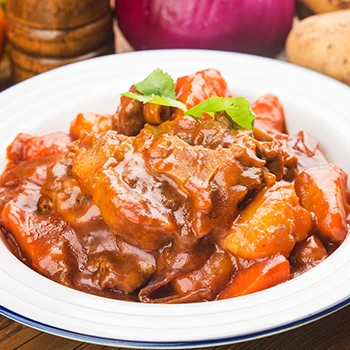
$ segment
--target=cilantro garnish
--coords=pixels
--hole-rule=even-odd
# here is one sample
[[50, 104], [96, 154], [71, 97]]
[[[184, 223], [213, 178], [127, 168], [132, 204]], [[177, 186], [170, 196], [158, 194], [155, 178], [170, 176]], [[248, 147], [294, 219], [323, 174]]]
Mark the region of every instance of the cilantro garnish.
[[174, 107], [182, 109], [184, 111], [186, 111], [186, 106], [182, 103], [181, 102], [171, 98], [160, 95], [156, 95], [152, 94], [151, 96], [144, 95], [140, 95], [135, 93], [129, 92], [127, 92], [122, 94], [122, 96], [126, 96], [135, 100], [145, 103], [151, 103], [160, 105], [165, 106]]
[[128, 97], [144, 103], [152, 103], [161, 105], [166, 106], [179, 108], [185, 111], [187, 110], [185, 105], [179, 101], [176, 100], [175, 83], [172, 77], [168, 74], [161, 70], [162, 69], [157, 68], [145, 79], [139, 83], [135, 85], [136, 90], [142, 94], [140, 94], [129, 92], [123, 93], [122, 96], [126, 96]]
[[254, 125], [255, 115], [251, 109], [248, 101], [242, 97], [231, 98], [217, 97], [212, 97], [187, 110], [186, 106], [181, 102], [176, 100], [175, 84], [173, 78], [168, 74], [158, 68], [151, 73], [146, 79], [135, 85], [136, 90], [140, 93], [127, 92], [122, 94], [122, 95], [144, 103], [152, 103], [160, 105], [179, 108], [184, 111], [185, 115], [198, 118], [202, 118], [203, 113], [214, 117], [216, 112], [223, 112], [234, 122], [243, 128], [249, 129], [253, 129]]
[[152, 72], [149, 76], [139, 83], [135, 85], [135, 88], [141, 93], [145, 95], [165, 96], [169, 98], [176, 99], [175, 83], [172, 77], [167, 73], [158, 68]]
[[203, 113], [213, 116], [218, 112], [225, 112], [230, 119], [241, 127], [248, 129], [253, 129], [255, 119], [255, 115], [250, 108], [250, 104], [245, 98], [241, 97], [230, 98], [218, 97], [212, 97], [208, 99], [191, 108], [191, 109], [185, 112], [185, 115], [192, 116], [197, 118], [201, 118]]

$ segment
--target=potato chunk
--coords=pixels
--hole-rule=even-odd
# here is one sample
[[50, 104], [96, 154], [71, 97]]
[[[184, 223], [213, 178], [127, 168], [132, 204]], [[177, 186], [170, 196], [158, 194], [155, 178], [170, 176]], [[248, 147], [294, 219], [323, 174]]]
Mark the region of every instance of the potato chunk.
[[268, 257], [280, 253], [287, 258], [294, 247], [295, 243], [306, 239], [312, 228], [312, 221], [311, 214], [300, 206], [299, 201], [292, 184], [284, 182], [279, 182], [274, 185], [260, 192], [242, 211], [231, 227], [230, 233], [220, 242], [222, 247], [237, 256], [247, 259], [255, 259]]

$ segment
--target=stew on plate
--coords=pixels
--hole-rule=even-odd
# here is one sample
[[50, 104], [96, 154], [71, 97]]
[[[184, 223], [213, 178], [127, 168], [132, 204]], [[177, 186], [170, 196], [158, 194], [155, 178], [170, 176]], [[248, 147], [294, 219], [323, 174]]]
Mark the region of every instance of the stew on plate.
[[[282, 105], [274, 94], [266, 95], [250, 105], [248, 113], [255, 116], [254, 128], [240, 127], [242, 112], [228, 89], [226, 82], [217, 70], [210, 69], [177, 79], [174, 89], [175, 94], [145, 96], [136, 84], [122, 97], [115, 115], [79, 114], [72, 122], [69, 133], [58, 132], [41, 136], [20, 133], [7, 148], [8, 163], [1, 177], [0, 200], [0, 223], [3, 236], [13, 254], [35, 271], [54, 281], [83, 292], [116, 299], [152, 303], [181, 303], [207, 301], [237, 297], [272, 287], [296, 277], [320, 263], [336, 250], [348, 234], [349, 199], [346, 174], [337, 166], [328, 162], [314, 139], [303, 131], [295, 135], [288, 134]], [[199, 108], [204, 101], [208, 112], [200, 112], [198, 118], [191, 115], [191, 108]], [[225, 103], [226, 108], [212, 106]]]

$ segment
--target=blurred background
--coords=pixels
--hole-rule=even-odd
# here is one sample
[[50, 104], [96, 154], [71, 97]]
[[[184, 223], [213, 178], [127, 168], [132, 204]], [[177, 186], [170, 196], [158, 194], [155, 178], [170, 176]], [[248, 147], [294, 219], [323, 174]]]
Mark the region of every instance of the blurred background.
[[140, 0], [0, 0], [0, 91], [13, 84], [62, 65], [102, 55], [137, 50], [169, 48], [193, 48], [212, 49], [246, 53], [275, 58], [285, 59], [291, 62], [323, 73], [350, 85], [350, 0], [335, 1], [321, 0]]

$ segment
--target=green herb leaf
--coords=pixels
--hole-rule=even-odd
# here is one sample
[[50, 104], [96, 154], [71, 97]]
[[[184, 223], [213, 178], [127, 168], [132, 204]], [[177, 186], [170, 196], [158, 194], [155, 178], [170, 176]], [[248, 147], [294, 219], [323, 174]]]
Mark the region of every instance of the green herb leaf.
[[141, 95], [130, 92], [127, 92], [122, 94], [122, 96], [126, 96], [135, 100], [145, 103], [152, 103], [164, 106], [175, 107], [181, 109], [185, 112], [187, 110], [185, 105], [179, 101], [176, 100], [169, 97], [162, 96], [158, 96], [153, 94], [150, 96]]
[[158, 68], [151, 73], [148, 77], [139, 83], [135, 85], [136, 90], [141, 93], [140, 94], [129, 92], [122, 94], [122, 96], [126, 96], [135, 100], [145, 103], [152, 103], [161, 105], [166, 106], [179, 108], [185, 111], [187, 110], [185, 105], [179, 101], [176, 100], [175, 85], [174, 81], [170, 75]]
[[225, 111], [232, 120], [240, 126], [244, 128], [249, 130], [249, 129], [253, 130], [254, 126], [255, 118], [255, 113], [251, 110], [249, 101], [242, 97], [237, 97], [231, 107], [226, 110]]
[[189, 110], [185, 112], [185, 115], [192, 116], [199, 118], [202, 118], [202, 114], [205, 113], [214, 116], [218, 112], [225, 112], [230, 118], [233, 121], [241, 127], [248, 129], [253, 129], [254, 125], [255, 115], [251, 109], [250, 104], [246, 99], [242, 97], [230, 98], [216, 97], [212, 97], [200, 103]]
[[162, 69], [156, 68], [149, 76], [139, 83], [134, 86], [138, 91], [144, 95], [149, 96], [155, 95], [156, 96], [162, 96], [170, 98], [176, 100], [175, 85], [173, 78], [168, 74], [161, 70]]

